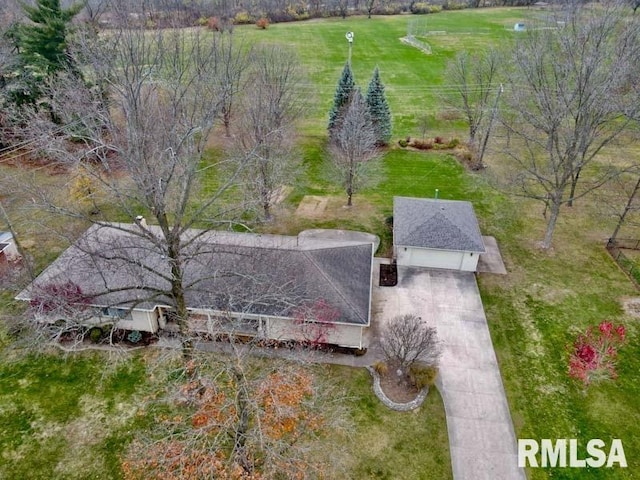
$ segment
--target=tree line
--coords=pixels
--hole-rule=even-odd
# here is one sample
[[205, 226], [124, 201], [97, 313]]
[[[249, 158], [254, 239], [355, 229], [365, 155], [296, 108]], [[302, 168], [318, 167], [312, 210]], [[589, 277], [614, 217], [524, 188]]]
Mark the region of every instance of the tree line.
[[[483, 169], [488, 140], [492, 139], [494, 155], [488, 172], [496, 186], [503, 191], [540, 202], [547, 225], [541, 247], [550, 249], [558, 219], [566, 207], [570, 208], [579, 200], [614, 180], [638, 174], [638, 158], [619, 158], [615, 155], [603, 155], [607, 148], [632, 143], [640, 115], [640, 92], [637, 81], [640, 63], [640, 21], [633, 15], [627, 3], [615, 1], [592, 5], [570, 4], [560, 10], [549, 12], [542, 22], [534, 23], [508, 47], [476, 53], [461, 52], [448, 66], [445, 80], [453, 87], [443, 100], [462, 115], [468, 125], [469, 143], [475, 169]], [[638, 189], [631, 189], [625, 212], [629, 210]]]

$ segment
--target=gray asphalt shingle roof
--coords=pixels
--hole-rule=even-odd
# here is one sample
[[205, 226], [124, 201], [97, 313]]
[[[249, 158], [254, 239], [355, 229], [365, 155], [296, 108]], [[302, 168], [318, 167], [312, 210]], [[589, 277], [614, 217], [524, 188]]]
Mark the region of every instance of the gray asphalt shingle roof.
[[462, 251], [484, 253], [485, 249], [477, 219], [471, 203], [464, 201], [398, 197], [394, 197], [394, 245], [408, 246], [433, 249]]
[[[187, 307], [288, 317], [292, 316], [301, 305], [322, 299], [340, 311], [339, 322], [362, 325], [369, 323], [373, 245], [350, 242], [330, 246], [298, 244], [296, 237], [207, 232], [190, 245], [184, 263]], [[169, 265], [159, 246], [130, 231], [137, 225], [114, 224], [105, 226], [94, 225], [35, 280], [34, 286], [72, 281], [81, 287], [84, 293], [94, 297], [91, 304], [107, 306], [124, 305], [149, 310], [157, 305], [173, 305], [165, 292], [170, 291], [170, 274]], [[30, 299], [30, 289], [26, 289], [17, 298]], [[192, 238], [202, 232], [191, 230], [184, 236]]]

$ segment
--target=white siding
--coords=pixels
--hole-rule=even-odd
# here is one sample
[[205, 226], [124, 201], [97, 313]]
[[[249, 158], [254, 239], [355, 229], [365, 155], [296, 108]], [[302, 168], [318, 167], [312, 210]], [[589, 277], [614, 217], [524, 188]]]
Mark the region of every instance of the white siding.
[[[348, 325], [338, 324], [326, 331], [326, 343], [352, 348], [366, 348], [369, 346], [364, 343], [363, 334], [363, 329], [368, 327], [356, 325]], [[305, 335], [302, 327], [294, 324], [292, 320], [279, 318], [267, 318], [265, 335], [269, 338], [276, 340], [295, 340], [300, 341], [305, 340]]]
[[118, 319], [111, 316], [101, 315], [97, 315], [93, 317], [86, 322], [87, 324], [96, 325], [111, 324], [115, 322], [116, 329], [117, 328], [130, 331], [135, 330], [154, 333], [158, 331], [159, 327], [157, 310], [152, 311], [136, 310], [132, 310], [126, 318]]
[[474, 252], [465, 252], [461, 268], [462, 271], [468, 271], [475, 272], [477, 269], [477, 265], [479, 258], [479, 254]]
[[157, 310], [152, 311], [132, 310], [130, 320], [127, 319], [119, 320], [116, 326], [119, 328], [130, 330], [136, 330], [154, 333], [157, 332], [159, 327]]

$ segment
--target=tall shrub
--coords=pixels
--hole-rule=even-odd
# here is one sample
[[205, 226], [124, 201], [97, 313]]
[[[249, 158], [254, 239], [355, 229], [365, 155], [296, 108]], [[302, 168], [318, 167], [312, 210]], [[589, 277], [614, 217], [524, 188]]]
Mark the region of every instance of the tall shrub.
[[376, 66], [368, 88], [366, 100], [367, 104], [375, 131], [378, 145], [387, 145], [391, 137], [391, 115], [384, 91], [386, 89], [380, 79], [379, 70]]
[[329, 118], [328, 129], [331, 137], [339, 116], [349, 102], [352, 94], [355, 89], [355, 82], [350, 63], [346, 62], [335, 92], [333, 105], [329, 114]]

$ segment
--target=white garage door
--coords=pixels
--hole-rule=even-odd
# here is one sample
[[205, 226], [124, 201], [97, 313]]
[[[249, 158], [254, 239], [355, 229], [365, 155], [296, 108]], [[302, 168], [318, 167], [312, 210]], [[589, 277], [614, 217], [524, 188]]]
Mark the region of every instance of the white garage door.
[[405, 252], [404, 247], [399, 247], [397, 262], [400, 265], [419, 266], [431, 268], [435, 268], [460, 270], [464, 256], [464, 252], [457, 252], [434, 250], [407, 248]]

